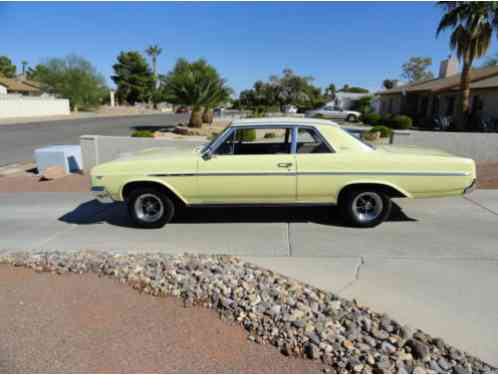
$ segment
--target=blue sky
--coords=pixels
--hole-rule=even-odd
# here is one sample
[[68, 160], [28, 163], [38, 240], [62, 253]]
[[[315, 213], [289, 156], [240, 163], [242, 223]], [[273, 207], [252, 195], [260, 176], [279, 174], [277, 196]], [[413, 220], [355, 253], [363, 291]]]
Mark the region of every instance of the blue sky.
[[[204, 57], [219, 70], [237, 92], [251, 86], [256, 79], [267, 79], [269, 75], [281, 72], [286, 66], [300, 74], [314, 76], [316, 84], [323, 87], [333, 82], [339, 87], [346, 83], [376, 90], [384, 78], [399, 78], [402, 64], [412, 56], [429, 56], [433, 58], [433, 71], [437, 72], [440, 61], [450, 53], [447, 33], [435, 39], [435, 29], [442, 12], [432, 3], [391, 2], [367, 3], [357, 2], [315, 3], [309, 2], [247, 3], [0, 3], [0, 18], [2, 22], [0, 38], [0, 54], [8, 55], [19, 67], [23, 58], [33, 65], [48, 57], [61, 57], [72, 52], [90, 59], [111, 84], [112, 65], [121, 50], [144, 50], [149, 44], [159, 44], [163, 49], [158, 66], [161, 73], [168, 71], [179, 56], [191, 59]], [[496, 53], [498, 44], [495, 37], [490, 54]]]

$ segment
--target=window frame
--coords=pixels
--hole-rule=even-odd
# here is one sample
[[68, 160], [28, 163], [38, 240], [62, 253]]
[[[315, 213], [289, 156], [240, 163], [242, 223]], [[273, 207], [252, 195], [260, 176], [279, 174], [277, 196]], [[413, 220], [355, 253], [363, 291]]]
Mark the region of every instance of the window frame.
[[[298, 132], [300, 128], [312, 130], [318, 138], [324, 143], [329, 150], [330, 154], [336, 153], [334, 148], [326, 139], [316, 127], [311, 125], [289, 124], [252, 125], [248, 124], [249, 125], [244, 125], [232, 126], [223, 136], [218, 138], [210, 147], [210, 151], [213, 155], [222, 156], [246, 156], [275, 155], [314, 155], [306, 153], [300, 154], [297, 153], [297, 148]], [[241, 154], [237, 155], [231, 154], [218, 154], [216, 153], [218, 149], [229, 137], [233, 137], [237, 129], [280, 129], [282, 128], [290, 130], [291, 138], [291, 148], [289, 153], [285, 154], [261, 154], [257, 155], [247, 154]], [[322, 153], [317, 155], [322, 155], [327, 153]]]

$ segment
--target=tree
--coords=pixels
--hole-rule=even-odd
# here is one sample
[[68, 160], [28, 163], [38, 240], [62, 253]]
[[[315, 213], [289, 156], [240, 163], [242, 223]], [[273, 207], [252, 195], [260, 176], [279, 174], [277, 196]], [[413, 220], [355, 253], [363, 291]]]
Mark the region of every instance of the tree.
[[346, 84], [337, 92], [354, 93], [369, 93], [369, 90], [364, 88], [353, 86], [351, 86], [347, 84]]
[[91, 63], [83, 58], [76, 55], [69, 55], [64, 58], [52, 58], [30, 70], [28, 73], [30, 78], [40, 82], [44, 90], [61, 97], [68, 98], [72, 109], [75, 110], [93, 108], [101, 104], [108, 91], [106, 86], [104, 77], [98, 73]]
[[22, 60], [21, 62], [22, 68], [22, 74], [24, 75], [26, 73], [26, 69], [28, 65], [28, 62], [26, 60]]
[[162, 94], [166, 101], [174, 104], [190, 106], [192, 110], [189, 122], [189, 126], [194, 127], [202, 127], [202, 112], [207, 108], [212, 108], [227, 100], [232, 90], [226, 85], [226, 81], [220, 77], [215, 68], [208, 64], [205, 60], [201, 59], [191, 62], [185, 59], [181, 58], [176, 63], [173, 69], [163, 78], [161, 86]]
[[132, 105], [138, 102], [147, 102], [153, 97], [154, 77], [144, 57], [139, 52], [133, 51], [121, 52], [117, 59], [119, 61], [113, 67], [115, 74], [111, 77], [117, 86], [116, 95], [120, 103], [127, 103]]
[[386, 89], [388, 90], [394, 88], [398, 85], [398, 80], [394, 79], [386, 79], [382, 82], [382, 86]]
[[12, 62], [7, 56], [0, 56], [0, 75], [4, 75], [3, 76], [8, 78], [12, 78], [15, 76], [16, 72], [16, 67]]
[[411, 57], [408, 61], [402, 65], [402, 72], [401, 77], [405, 79], [410, 83], [422, 80], [433, 79], [433, 74], [429, 69], [432, 64], [432, 59], [429, 57]]
[[154, 78], [155, 86], [156, 88], [157, 86], [157, 57], [161, 54], [162, 50], [158, 45], [151, 45], [146, 51], [147, 54], [151, 57], [152, 63], [152, 69]]
[[322, 93], [320, 88], [312, 85], [313, 77], [299, 76], [289, 69], [284, 69], [282, 76], [275, 75], [271, 75], [268, 82], [259, 81], [255, 82], [252, 89], [242, 91], [239, 97], [241, 106], [253, 110], [257, 109], [266, 111], [274, 107], [280, 109], [284, 106], [289, 105], [295, 105], [301, 112], [324, 104], [327, 99]]
[[335, 84], [332, 83], [328, 86], [327, 86], [324, 92], [324, 94], [328, 99], [333, 100], [335, 99], [337, 90]]
[[437, 29], [436, 36], [439, 36], [441, 32], [448, 29], [452, 30], [450, 38], [450, 48], [456, 51], [457, 56], [463, 64], [461, 77], [460, 88], [461, 93], [460, 97], [456, 122], [457, 129], [463, 130], [466, 122], [470, 117], [469, 101], [470, 95], [470, 78], [472, 65], [474, 60], [485, 55], [490, 45], [492, 37], [493, 30], [497, 28], [498, 22], [498, 2], [466, 2], [459, 1], [457, 2], [438, 2], [439, 6], [443, 8], [445, 12], [441, 19]]

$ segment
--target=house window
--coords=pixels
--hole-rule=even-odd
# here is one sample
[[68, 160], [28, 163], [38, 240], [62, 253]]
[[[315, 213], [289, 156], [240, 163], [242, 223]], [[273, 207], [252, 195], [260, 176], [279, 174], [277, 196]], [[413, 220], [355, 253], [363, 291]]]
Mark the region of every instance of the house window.
[[392, 113], [393, 109], [393, 100], [391, 97], [389, 100], [388, 111], [388, 113]]
[[452, 97], [448, 97], [447, 99], [446, 116], [451, 116], [454, 114], [455, 106], [455, 98], [453, 95]]
[[474, 96], [472, 101], [471, 112], [474, 113], [478, 112], [483, 110], [483, 102], [479, 95], [475, 95], [477, 96]]
[[419, 114], [423, 116], [425, 116], [427, 114], [428, 102], [428, 97], [423, 97], [421, 101]]

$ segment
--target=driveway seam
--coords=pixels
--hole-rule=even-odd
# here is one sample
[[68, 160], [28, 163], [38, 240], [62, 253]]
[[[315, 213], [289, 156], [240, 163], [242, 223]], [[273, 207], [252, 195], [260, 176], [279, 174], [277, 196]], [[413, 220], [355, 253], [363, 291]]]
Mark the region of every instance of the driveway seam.
[[495, 210], [490, 209], [482, 204], [468, 197], [464, 196], [463, 198], [477, 206], [491, 213], [496, 216], [498, 216], [498, 212], [493, 211]]
[[288, 222], [287, 225], [287, 233], [288, 251], [288, 256], [291, 257], [292, 257], [292, 250], [291, 237], [290, 222]]
[[353, 279], [337, 291], [337, 295], [342, 293], [349, 288], [360, 279], [360, 274], [363, 264], [365, 264], [365, 260], [363, 256], [359, 256], [359, 261], [356, 265], [354, 269]]

